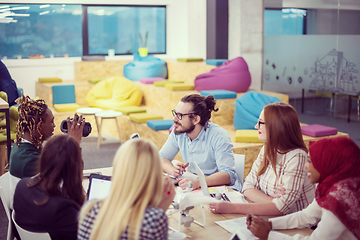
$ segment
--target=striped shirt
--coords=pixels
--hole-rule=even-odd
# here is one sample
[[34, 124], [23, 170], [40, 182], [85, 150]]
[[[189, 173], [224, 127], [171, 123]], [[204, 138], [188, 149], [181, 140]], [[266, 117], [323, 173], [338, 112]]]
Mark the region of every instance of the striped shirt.
[[298, 149], [292, 150], [285, 154], [277, 154], [277, 160], [276, 171], [278, 176], [277, 178], [270, 162], [265, 172], [261, 176], [256, 176], [264, 156], [264, 146], [263, 146], [257, 158], [253, 164], [252, 168], [245, 180], [243, 188], [243, 192], [247, 189], [254, 188], [259, 190], [270, 197], [274, 197], [275, 195], [274, 191], [276, 190], [278, 184], [284, 184], [284, 188], [286, 189], [285, 194], [278, 198], [274, 198], [272, 201], [283, 214], [288, 214], [299, 211], [307, 207], [312, 201], [315, 195], [315, 190], [314, 185], [310, 183], [305, 166], [308, 156], [304, 150]]

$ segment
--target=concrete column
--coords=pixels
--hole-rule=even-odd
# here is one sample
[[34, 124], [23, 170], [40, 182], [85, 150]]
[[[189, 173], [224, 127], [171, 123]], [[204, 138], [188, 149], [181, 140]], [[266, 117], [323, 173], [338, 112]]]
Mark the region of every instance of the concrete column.
[[248, 64], [252, 79], [252, 82], [250, 88], [260, 90], [262, 87], [262, 76], [263, 54], [263, 44], [264, 22], [264, 4], [263, 0], [229, 0], [229, 30], [228, 53], [229, 60], [238, 57], [243, 57]]

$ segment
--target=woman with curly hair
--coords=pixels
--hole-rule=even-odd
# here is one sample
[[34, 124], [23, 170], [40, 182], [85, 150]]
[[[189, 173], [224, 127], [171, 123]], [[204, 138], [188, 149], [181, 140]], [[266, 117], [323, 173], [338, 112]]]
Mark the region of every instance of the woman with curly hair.
[[[33, 100], [28, 96], [23, 95], [20, 100], [21, 102], [18, 108], [19, 118], [17, 125], [17, 129], [16, 142], [13, 146], [10, 156], [9, 163], [9, 170], [11, 175], [18, 178], [31, 177], [39, 172], [39, 163], [38, 159], [42, 149], [43, 142], [52, 136], [55, 128], [54, 117], [51, 110], [42, 99], [37, 100]], [[69, 131], [68, 134], [74, 137], [79, 144], [81, 140], [83, 127], [85, 123], [84, 119], [80, 115], [80, 126], [76, 120], [70, 126], [70, 119], [68, 116], [68, 127]]]

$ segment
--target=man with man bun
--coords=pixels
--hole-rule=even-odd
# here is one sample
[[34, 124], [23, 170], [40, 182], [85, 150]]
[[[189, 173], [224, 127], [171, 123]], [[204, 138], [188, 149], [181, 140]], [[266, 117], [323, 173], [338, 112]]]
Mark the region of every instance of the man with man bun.
[[[212, 95], [205, 97], [196, 94], [192, 94], [182, 98], [178, 104], [176, 109], [172, 110], [175, 126], [159, 153], [161, 159], [163, 171], [175, 177], [180, 177], [187, 166], [192, 172], [196, 173], [194, 162], [197, 164], [206, 176], [206, 181], [208, 186], [228, 185], [237, 190], [241, 190], [241, 185], [239, 178], [234, 169], [235, 164], [234, 159], [232, 142], [226, 130], [215, 124], [209, 121], [212, 111], [218, 111], [215, 107], [216, 101]], [[190, 180], [193, 185], [193, 189], [201, 187], [198, 179], [181, 178], [179, 181], [179, 186], [185, 189]], [[184, 163], [180, 163], [171, 164], [173, 159], [180, 150]]]

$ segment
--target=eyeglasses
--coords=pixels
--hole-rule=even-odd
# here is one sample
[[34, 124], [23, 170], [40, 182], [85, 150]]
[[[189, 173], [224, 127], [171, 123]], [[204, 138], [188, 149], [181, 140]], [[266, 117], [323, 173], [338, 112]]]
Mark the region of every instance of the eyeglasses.
[[258, 126], [260, 129], [261, 125], [261, 124], [265, 125], [265, 122], [263, 122], [259, 120], [258, 122]]
[[172, 114], [175, 118], [175, 116], [180, 120], [182, 120], [182, 117], [188, 115], [195, 114], [197, 113], [190, 113], [184, 114], [176, 112], [174, 108], [172, 111]]

